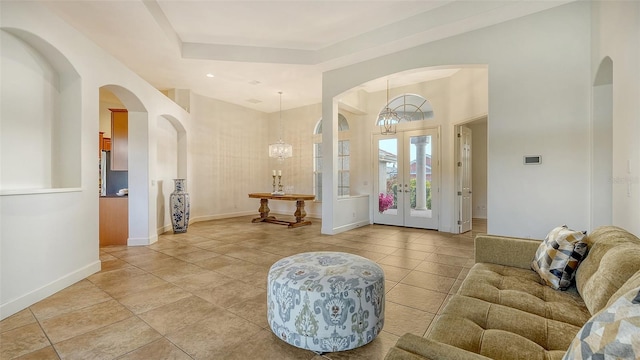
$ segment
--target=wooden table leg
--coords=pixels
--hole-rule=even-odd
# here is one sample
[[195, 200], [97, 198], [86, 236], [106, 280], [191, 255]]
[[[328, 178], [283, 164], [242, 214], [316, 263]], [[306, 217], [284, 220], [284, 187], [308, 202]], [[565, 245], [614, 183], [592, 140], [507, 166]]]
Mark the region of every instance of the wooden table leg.
[[289, 227], [295, 227], [307, 225], [309, 225], [312, 223], [309, 221], [305, 221], [304, 218], [306, 217], [305, 204], [304, 200], [297, 200], [296, 203], [296, 210], [294, 214], [296, 221], [295, 223], [290, 223]]
[[261, 217], [252, 219], [252, 223], [268, 221], [270, 219], [275, 219], [275, 217], [269, 215], [270, 210], [268, 206], [268, 199], [260, 199], [260, 206], [259, 210], [260, 216]]

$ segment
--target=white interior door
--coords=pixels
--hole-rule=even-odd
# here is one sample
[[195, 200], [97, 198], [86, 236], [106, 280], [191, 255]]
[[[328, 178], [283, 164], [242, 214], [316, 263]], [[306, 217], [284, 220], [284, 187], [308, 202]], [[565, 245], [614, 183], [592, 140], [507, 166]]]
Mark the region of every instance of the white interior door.
[[438, 196], [439, 163], [438, 144], [438, 129], [430, 129], [402, 132], [389, 136], [375, 135], [374, 140], [377, 153], [375, 169], [376, 177], [374, 184], [378, 198], [378, 205], [374, 212], [374, 222], [381, 224], [431, 229], [439, 229]]
[[472, 134], [471, 129], [465, 126], [461, 126], [458, 133], [459, 147], [459, 157], [457, 165], [459, 173], [458, 176], [459, 181], [458, 188], [459, 210], [459, 218], [458, 222], [459, 228], [459, 233], [463, 233], [472, 230], [472, 149], [471, 145], [472, 139]]

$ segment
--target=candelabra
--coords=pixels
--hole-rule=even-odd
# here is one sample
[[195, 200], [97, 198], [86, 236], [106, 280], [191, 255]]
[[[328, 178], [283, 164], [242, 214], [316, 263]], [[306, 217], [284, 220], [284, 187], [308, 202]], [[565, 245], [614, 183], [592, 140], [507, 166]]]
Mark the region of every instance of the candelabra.
[[[272, 186], [272, 195], [283, 195], [285, 194], [283, 190], [282, 179], [282, 175], [281, 170], [275, 171], [277, 170], [273, 170], [272, 179], [273, 177]], [[277, 191], [276, 188], [276, 175], [278, 180], [277, 185]]]

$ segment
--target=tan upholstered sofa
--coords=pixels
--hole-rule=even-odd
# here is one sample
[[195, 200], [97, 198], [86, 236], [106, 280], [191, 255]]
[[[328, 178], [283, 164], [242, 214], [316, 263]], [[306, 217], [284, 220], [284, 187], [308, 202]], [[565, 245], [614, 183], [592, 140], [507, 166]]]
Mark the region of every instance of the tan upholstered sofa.
[[482, 235], [475, 238], [475, 263], [458, 291], [451, 299], [436, 319], [425, 337], [413, 334], [404, 334], [387, 354], [385, 360], [410, 359], [455, 360], [480, 359], [512, 360], [517, 359], [562, 359], [578, 331], [595, 313], [611, 304], [626, 293], [640, 286], [640, 239], [620, 228], [609, 226], [596, 229], [586, 237], [589, 252], [576, 271], [574, 285], [566, 291], [554, 290], [543, 283], [537, 273], [530, 269], [531, 262], [540, 242], [535, 240]]

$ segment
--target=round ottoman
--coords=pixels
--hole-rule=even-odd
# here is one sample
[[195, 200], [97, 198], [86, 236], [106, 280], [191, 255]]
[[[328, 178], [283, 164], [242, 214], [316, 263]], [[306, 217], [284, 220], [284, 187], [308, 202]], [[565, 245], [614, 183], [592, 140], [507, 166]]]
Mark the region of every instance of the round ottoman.
[[268, 320], [271, 330], [281, 339], [294, 346], [318, 352], [332, 352], [352, 349], [370, 343], [382, 330], [384, 321], [384, 301], [385, 287], [383, 270], [375, 263], [365, 258], [347, 253], [333, 252], [308, 252], [284, 258], [272, 265], [269, 272], [267, 294]]

